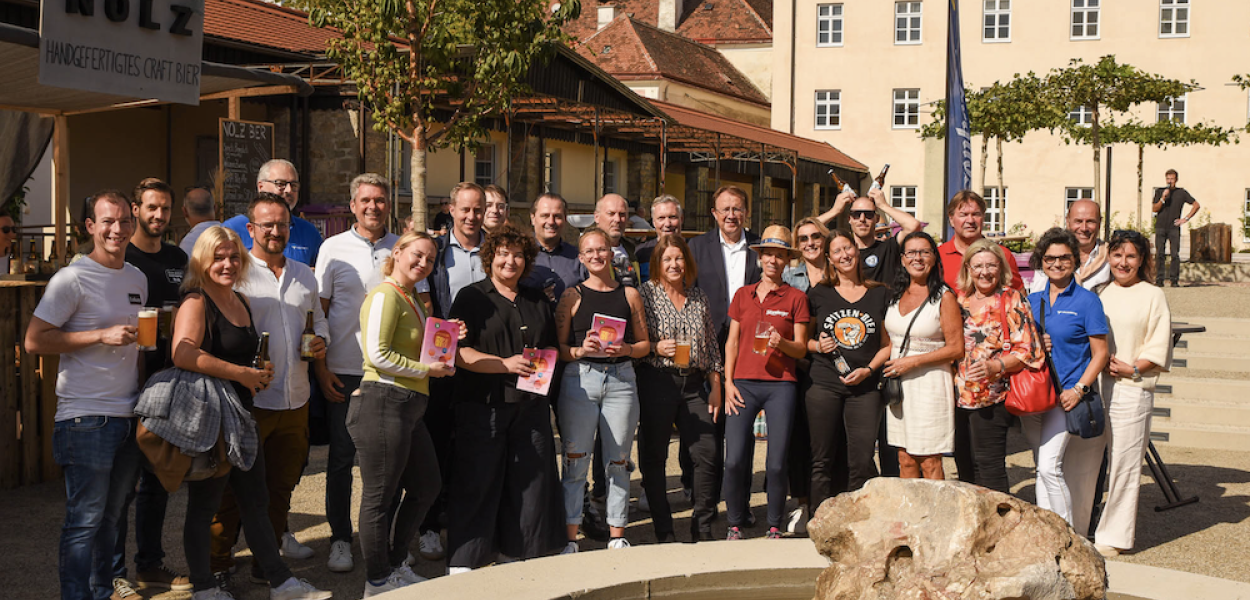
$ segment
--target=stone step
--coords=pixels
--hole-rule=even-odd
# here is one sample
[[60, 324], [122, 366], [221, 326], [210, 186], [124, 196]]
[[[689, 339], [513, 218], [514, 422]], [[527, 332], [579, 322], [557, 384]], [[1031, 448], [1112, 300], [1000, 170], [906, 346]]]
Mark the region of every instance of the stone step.
[[1151, 439], [1157, 445], [1204, 449], [1243, 451], [1250, 451], [1250, 427], [1242, 427], [1170, 423], [1160, 419], [1152, 424]]
[[1179, 357], [1183, 356], [1188, 357], [1190, 353], [1199, 354], [1217, 354], [1235, 356], [1250, 356], [1250, 338], [1226, 336], [1221, 333], [1214, 335], [1210, 332], [1201, 334], [1186, 335], [1176, 347], [1175, 356]]
[[[1197, 369], [1207, 371], [1221, 371], [1237, 373], [1245, 373], [1250, 377], [1250, 356], [1224, 353], [1198, 353], [1176, 350], [1173, 359], [1173, 367], [1177, 369]], [[1250, 339], [1246, 342], [1250, 346]]]
[[1175, 398], [1168, 396], [1157, 396], [1155, 402], [1153, 420], [1154, 424], [1195, 425], [1214, 425], [1250, 428], [1250, 402], [1229, 402], [1209, 400], [1195, 400]]
[[1172, 373], [1162, 375], [1156, 393], [1156, 398], [1175, 398], [1191, 400], [1211, 400], [1219, 402], [1233, 402], [1250, 404], [1250, 381], [1235, 379], [1203, 379], [1182, 377]]

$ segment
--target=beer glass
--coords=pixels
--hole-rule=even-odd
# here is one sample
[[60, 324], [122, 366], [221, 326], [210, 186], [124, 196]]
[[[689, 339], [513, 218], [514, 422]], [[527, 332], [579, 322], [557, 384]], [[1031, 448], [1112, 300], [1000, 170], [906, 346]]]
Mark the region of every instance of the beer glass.
[[678, 327], [674, 333], [674, 338], [676, 342], [676, 348], [673, 360], [674, 364], [679, 368], [688, 368], [690, 364], [691, 341], [689, 336], [684, 328]]
[[158, 334], [160, 338], [168, 341], [172, 341], [172, 329], [174, 317], [174, 313], [177, 303], [173, 301], [165, 301], [162, 306], [158, 319], [159, 330]]
[[763, 355], [767, 353], [769, 339], [773, 331], [773, 327], [770, 323], [763, 321], [757, 322], [753, 351], [757, 354]]
[[158, 325], [157, 323], [159, 310], [153, 307], [147, 307], [140, 310], [138, 314], [138, 322], [137, 343], [140, 351], [155, 351]]

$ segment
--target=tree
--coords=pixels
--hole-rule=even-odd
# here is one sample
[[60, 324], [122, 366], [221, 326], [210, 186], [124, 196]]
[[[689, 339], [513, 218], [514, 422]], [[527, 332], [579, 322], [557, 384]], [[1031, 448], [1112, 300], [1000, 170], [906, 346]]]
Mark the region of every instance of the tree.
[[1087, 127], [1064, 119], [1060, 128], [1068, 142], [1074, 141], [1091, 145], [1093, 150], [1094, 186], [1094, 200], [1100, 200], [1102, 130], [1104, 126], [1103, 119], [1109, 119], [1111, 112], [1123, 113], [1135, 106], [1147, 102], [1161, 103], [1179, 97], [1197, 85], [1192, 82], [1188, 84], [1161, 76], [1144, 72], [1130, 65], [1118, 63], [1113, 55], [1102, 56], [1097, 64], [1086, 64], [1080, 59], [1073, 59], [1066, 69], [1053, 69], [1046, 79], [1043, 87], [1052, 104], [1067, 114], [1084, 106], [1091, 113], [1091, 124]]
[[327, 53], [356, 85], [358, 98], [372, 110], [377, 131], [391, 130], [412, 146], [411, 169], [413, 228], [425, 231], [426, 205], [426, 152], [439, 148], [474, 149], [487, 134], [487, 117], [507, 114], [513, 98], [526, 91], [524, 80], [531, 65], [549, 55], [556, 45], [574, 40], [560, 28], [580, 14], [580, 0], [564, 0], [549, 12], [546, 0], [291, 0], [290, 5], [308, 11], [311, 26], [336, 28], [344, 37], [328, 41]]

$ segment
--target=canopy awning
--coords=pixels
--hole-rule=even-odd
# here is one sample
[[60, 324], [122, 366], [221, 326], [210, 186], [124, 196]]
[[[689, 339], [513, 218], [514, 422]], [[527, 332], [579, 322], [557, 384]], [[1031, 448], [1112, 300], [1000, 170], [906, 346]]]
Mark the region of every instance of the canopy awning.
[[[48, 86], [39, 83], [39, 35], [37, 31], [11, 25], [0, 23], [0, 64], [5, 65], [0, 71], [0, 108], [55, 115], [65, 115], [159, 104], [156, 100], [130, 97]], [[300, 77], [267, 71], [202, 61], [200, 94], [202, 101], [232, 95], [249, 95], [248, 90], [266, 89], [269, 94], [289, 93], [304, 96], [312, 93], [312, 88]]]

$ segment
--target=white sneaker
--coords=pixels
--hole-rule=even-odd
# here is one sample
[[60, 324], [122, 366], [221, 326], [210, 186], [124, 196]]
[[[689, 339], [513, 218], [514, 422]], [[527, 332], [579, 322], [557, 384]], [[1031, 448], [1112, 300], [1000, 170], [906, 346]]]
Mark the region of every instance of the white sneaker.
[[441, 542], [441, 538], [438, 532], [434, 531], [428, 531], [419, 537], [419, 553], [421, 557], [427, 560], [439, 560], [445, 557], [445, 552]]
[[579, 552], [579, 547], [577, 541], [569, 541], [566, 546], [565, 549], [560, 552], [560, 554], [571, 554]]
[[393, 573], [397, 574], [410, 584], [420, 583], [429, 580], [415, 573], [408, 564], [402, 564], [401, 566], [394, 569]]
[[289, 531], [283, 534], [280, 549], [280, 555], [285, 558], [297, 560], [307, 559], [314, 556], [314, 552], [311, 548], [300, 543]]
[[798, 534], [807, 534], [807, 505], [801, 505], [790, 513], [786, 529], [787, 533]]
[[192, 597], [192, 600], [235, 600], [234, 596], [228, 592], [216, 587], [206, 590], [195, 592]]
[[450, 575], [455, 575], [468, 573], [472, 571], [472, 569], [468, 567], [448, 567], [447, 574]]
[[328, 571], [339, 573], [349, 572], [354, 568], [354, 564], [352, 555], [350, 542], [343, 540], [335, 540], [331, 545], [327, 565]]
[[629, 548], [630, 544], [625, 538], [621, 537], [622, 538], [612, 538], [608, 545], [608, 549], [620, 549]]
[[397, 571], [393, 571], [382, 585], [375, 585], [366, 580], [363, 597], [366, 598], [403, 588], [412, 584], [405, 579]]
[[319, 590], [306, 580], [291, 577], [277, 588], [270, 588], [270, 600], [330, 600], [333, 594], [329, 591]]
[[650, 513], [650, 509], [649, 502], [645, 493], [641, 493], [638, 499], [637, 505], [638, 511]]

